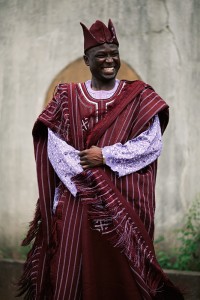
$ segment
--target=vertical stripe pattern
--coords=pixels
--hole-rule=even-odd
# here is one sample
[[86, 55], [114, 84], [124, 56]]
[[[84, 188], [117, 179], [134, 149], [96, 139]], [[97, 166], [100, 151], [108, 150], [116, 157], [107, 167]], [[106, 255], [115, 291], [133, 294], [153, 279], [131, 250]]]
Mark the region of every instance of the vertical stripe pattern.
[[[25, 299], [32, 299], [41, 300], [45, 299], [64, 300], [77, 300], [82, 299], [82, 264], [82, 255], [81, 238], [83, 234], [82, 221], [84, 212], [83, 207], [84, 203], [83, 199], [78, 197], [74, 198], [58, 179], [53, 170], [47, 156], [47, 127], [54, 131], [64, 140], [79, 150], [95, 145], [101, 147], [119, 142], [124, 142], [136, 136], [145, 129], [145, 125], [149, 122], [154, 115], [158, 113], [163, 131], [168, 123], [167, 104], [154, 92], [152, 88], [141, 82], [132, 82], [121, 81], [115, 94], [109, 99], [96, 101], [88, 95], [84, 84], [74, 85], [62, 84], [58, 86], [53, 98], [49, 105], [40, 115], [33, 129], [39, 192], [39, 210], [41, 217], [39, 224], [39, 231], [35, 233], [36, 237], [33, 247], [30, 252], [25, 265], [24, 274], [21, 281], [21, 294], [26, 293]], [[105, 175], [108, 181], [116, 192], [109, 198], [109, 188], [105, 190], [105, 183], [101, 190], [101, 196], [111, 200], [110, 209], [115, 203], [116, 199], [121, 199], [120, 206], [125, 199], [124, 208], [133, 212], [141, 224], [141, 230], [148, 240], [153, 238], [155, 201], [154, 196], [156, 172], [156, 161], [144, 169], [135, 173], [119, 178], [109, 168], [105, 167], [100, 170], [100, 176], [94, 177], [100, 185], [101, 177]], [[131, 264], [130, 266], [135, 274], [144, 299], [151, 299], [143, 274], [147, 270], [139, 271]], [[58, 205], [54, 216], [52, 214], [52, 205], [55, 188], [59, 184], [60, 193]], [[146, 248], [141, 244], [142, 257], [146, 257]], [[35, 229], [30, 227], [29, 236], [33, 236]], [[142, 244], [142, 235], [137, 242]], [[133, 236], [133, 240], [137, 241], [136, 236]], [[94, 171], [91, 176], [98, 174]], [[138, 251], [138, 247], [133, 251]], [[129, 253], [128, 248], [125, 252]]]

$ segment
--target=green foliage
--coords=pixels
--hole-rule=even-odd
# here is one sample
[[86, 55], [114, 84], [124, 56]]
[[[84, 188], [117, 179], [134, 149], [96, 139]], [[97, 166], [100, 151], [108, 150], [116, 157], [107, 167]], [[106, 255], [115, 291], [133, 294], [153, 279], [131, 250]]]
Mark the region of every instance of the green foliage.
[[164, 237], [160, 237], [155, 243], [155, 247], [157, 255], [158, 260], [161, 266], [166, 269], [185, 270], [200, 271], [200, 196], [195, 199], [195, 200], [192, 204], [186, 216], [186, 220], [184, 225], [178, 232], [177, 239], [179, 242], [179, 246], [175, 247], [177, 248], [169, 249], [167, 253], [163, 248], [162, 244], [164, 241]]

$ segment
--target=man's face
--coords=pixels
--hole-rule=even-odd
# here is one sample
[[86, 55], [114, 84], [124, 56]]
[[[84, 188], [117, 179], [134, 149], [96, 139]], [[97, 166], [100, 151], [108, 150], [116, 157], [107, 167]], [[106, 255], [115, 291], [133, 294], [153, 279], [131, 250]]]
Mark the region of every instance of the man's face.
[[118, 46], [114, 44], [109, 44], [105, 43], [105, 44], [89, 49], [84, 56], [85, 63], [89, 66], [93, 77], [99, 80], [104, 82], [108, 80], [108, 81], [114, 79], [116, 76], [120, 67], [120, 59], [119, 55]]

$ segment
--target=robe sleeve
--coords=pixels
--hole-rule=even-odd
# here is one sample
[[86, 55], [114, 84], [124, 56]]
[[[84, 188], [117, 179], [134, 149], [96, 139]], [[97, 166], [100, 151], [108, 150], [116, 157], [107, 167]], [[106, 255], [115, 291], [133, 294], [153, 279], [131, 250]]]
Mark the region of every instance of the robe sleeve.
[[125, 144], [117, 143], [113, 145], [102, 148], [102, 153], [104, 157], [106, 163], [113, 171], [118, 173], [119, 177], [130, 174], [139, 170], [145, 167], [154, 161], [158, 158], [160, 154], [162, 149], [162, 145], [161, 130], [158, 115], [155, 115], [154, 119], [150, 127], [135, 138], [126, 142]]
[[48, 154], [49, 159], [56, 173], [60, 179], [72, 194], [75, 196], [77, 192], [75, 185], [71, 180], [72, 177], [82, 172], [84, 170], [83, 169], [80, 164], [80, 159], [78, 155], [79, 151], [74, 148], [61, 139], [60, 137], [48, 128], [48, 144], [47, 148]]

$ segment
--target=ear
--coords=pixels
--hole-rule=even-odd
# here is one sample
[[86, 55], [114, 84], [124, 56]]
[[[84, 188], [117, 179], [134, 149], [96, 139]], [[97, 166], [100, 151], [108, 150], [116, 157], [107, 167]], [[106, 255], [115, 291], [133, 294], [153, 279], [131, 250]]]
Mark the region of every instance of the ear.
[[83, 58], [86, 65], [89, 66], [89, 60], [88, 56], [84, 55], [83, 54]]

